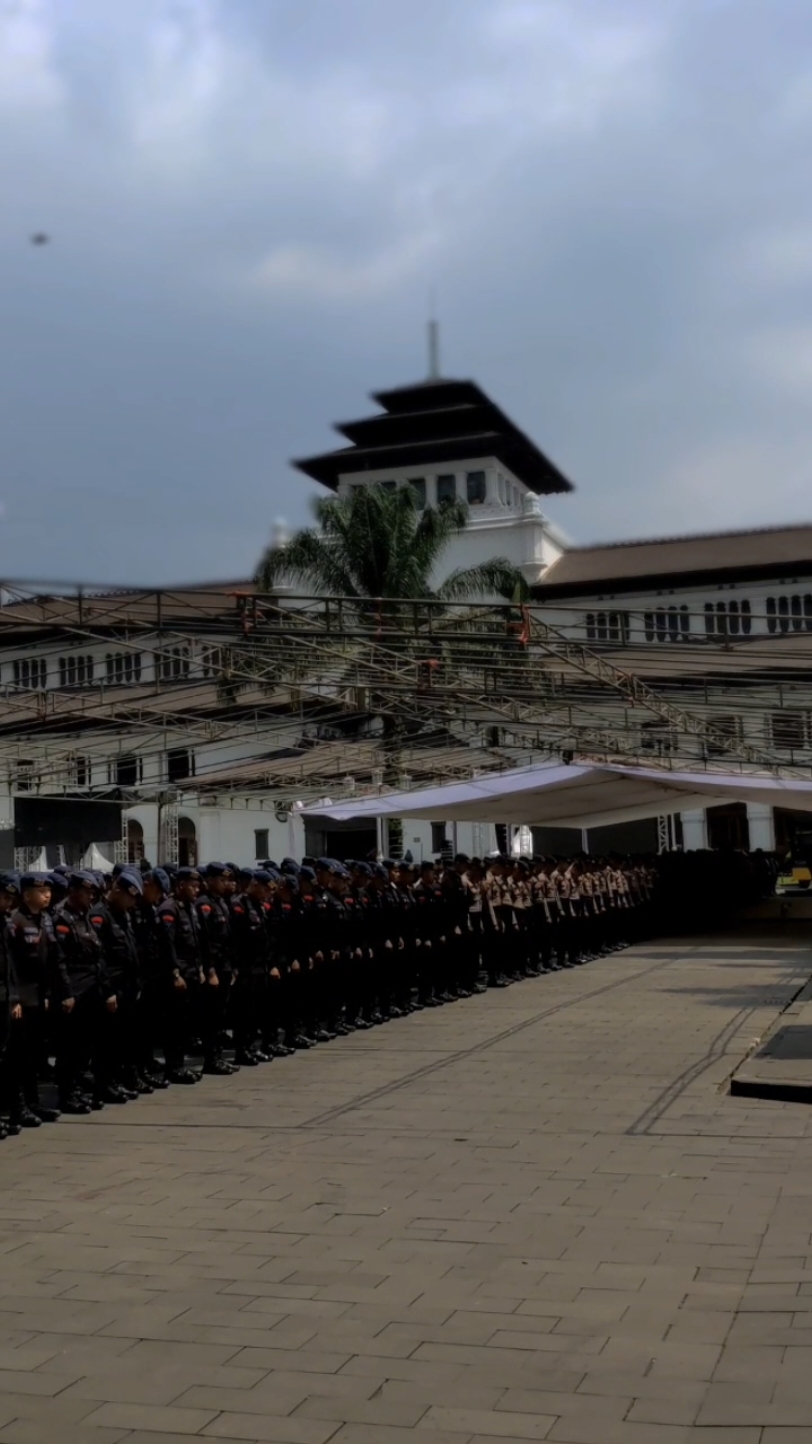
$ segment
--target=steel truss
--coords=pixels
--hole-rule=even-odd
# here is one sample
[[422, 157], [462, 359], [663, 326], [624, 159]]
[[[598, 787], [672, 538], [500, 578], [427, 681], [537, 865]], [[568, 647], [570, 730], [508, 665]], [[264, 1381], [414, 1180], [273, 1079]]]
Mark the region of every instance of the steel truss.
[[[191, 676], [141, 685], [102, 685], [82, 690], [5, 690], [0, 703], [0, 760], [36, 758], [43, 779], [63, 771], [77, 754], [106, 757], [125, 741], [162, 751], [180, 736], [190, 745], [272, 737], [299, 721], [331, 715], [339, 723], [380, 716], [387, 724], [379, 747], [390, 775], [406, 739], [416, 745], [422, 733], [442, 733], [472, 748], [472, 767], [482, 764], [475, 748], [485, 746], [489, 729], [498, 728], [505, 762], [558, 753], [651, 762], [640, 741], [641, 717], [662, 725], [675, 744], [663, 762], [697, 756], [685, 743], [699, 742], [729, 763], [787, 773], [776, 753], [725, 733], [712, 720], [677, 703], [634, 672], [547, 622], [547, 607], [502, 604], [453, 607], [433, 602], [359, 602], [353, 599], [273, 597], [244, 588], [106, 594], [39, 594], [5, 586], [12, 600], [0, 609], [0, 648], [6, 654], [47, 647], [55, 653], [79, 644], [104, 645], [120, 653], [166, 653], [188, 648]], [[192, 677], [192, 660], [205, 651], [214, 677]], [[680, 678], [672, 675], [666, 687], [680, 687]], [[647, 650], [648, 671], [656, 647]]]

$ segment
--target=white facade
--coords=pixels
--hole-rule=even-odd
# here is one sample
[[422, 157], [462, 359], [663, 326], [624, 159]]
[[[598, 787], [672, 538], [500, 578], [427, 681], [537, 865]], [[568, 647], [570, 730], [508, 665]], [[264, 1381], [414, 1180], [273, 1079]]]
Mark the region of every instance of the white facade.
[[521, 570], [528, 584], [535, 583], [541, 575], [562, 553], [565, 543], [562, 535], [544, 514], [540, 499], [503, 464], [491, 456], [465, 461], [464, 466], [445, 465], [417, 476], [414, 468], [389, 468], [357, 474], [348, 472], [340, 477], [338, 496], [346, 496], [356, 487], [373, 485], [417, 487], [419, 496], [427, 507], [436, 507], [443, 499], [456, 499], [468, 505], [468, 523], [444, 554], [440, 571], [433, 580], [437, 585], [454, 569], [479, 565], [500, 556]]
[[[102, 796], [114, 788], [134, 800], [126, 807], [119, 853], [135, 845], [153, 861], [161, 856], [170, 822], [199, 860], [218, 858], [251, 863], [260, 856], [302, 855], [307, 845], [295, 786], [240, 789], [228, 780], [232, 769], [301, 747], [303, 721], [290, 714], [252, 728], [222, 716], [215, 706], [223, 637], [202, 630], [187, 639], [139, 632], [137, 642], [71, 639], [63, 630], [58, 641], [0, 646], [0, 696], [9, 716], [21, 715], [19, 741], [5, 745], [0, 768], [0, 828], [13, 817], [15, 796]], [[618, 663], [633, 652], [636, 672], [646, 676], [645, 652], [667, 661], [670, 642], [681, 659], [675, 675], [663, 685], [667, 697], [684, 691], [684, 705], [696, 715], [727, 719], [732, 737], [794, 765], [812, 766], [812, 577], [785, 576], [777, 566], [775, 579], [685, 585], [617, 588], [541, 600], [547, 624]], [[424, 507], [454, 498], [467, 504], [469, 520], [445, 553], [437, 584], [451, 571], [502, 557], [517, 567], [531, 586], [540, 583], [566, 551], [566, 540], [544, 511], [540, 497], [494, 455], [483, 454], [460, 462], [340, 473], [337, 484], [340, 497], [361, 486], [412, 486]], [[146, 714], [123, 736], [121, 724], [84, 728], [79, 698], [124, 698]], [[78, 707], [72, 740], [69, 708], [53, 750], [29, 728], [40, 701], [56, 693]], [[671, 749], [668, 727], [659, 727], [643, 709], [635, 719], [640, 755], [667, 758]], [[450, 828], [444, 846], [478, 855], [496, 844], [492, 827]], [[432, 824], [408, 824], [402, 844], [417, 859], [437, 853], [442, 839]], [[773, 680], [764, 647], [799, 646], [809, 637], [809, 670], [796, 662]], [[747, 818], [750, 846], [771, 849], [776, 839], [772, 812], [749, 807]], [[684, 847], [699, 848], [709, 845], [709, 817], [698, 811], [681, 815]], [[624, 708], [622, 699], [610, 696], [595, 707], [595, 728], [604, 726], [608, 707]], [[149, 711], [161, 712], [155, 697], [166, 698], [168, 725], [149, 722]], [[201, 792], [193, 782], [223, 776], [223, 789]], [[687, 752], [697, 760], [707, 760], [702, 739], [693, 738]], [[323, 697], [332, 696], [333, 678], [321, 675]], [[386, 833], [380, 831], [379, 846], [386, 851]]]

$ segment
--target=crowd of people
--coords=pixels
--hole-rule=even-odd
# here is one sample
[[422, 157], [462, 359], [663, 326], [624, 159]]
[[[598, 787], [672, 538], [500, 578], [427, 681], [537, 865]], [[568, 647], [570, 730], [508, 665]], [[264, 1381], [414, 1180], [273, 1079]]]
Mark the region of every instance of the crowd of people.
[[214, 861], [203, 867], [117, 866], [110, 875], [59, 867], [50, 873], [0, 873], [0, 1139], [68, 1115], [81, 1115], [174, 1085], [195, 1085], [204, 1074], [226, 1076], [399, 1017], [586, 962], [626, 946], [650, 928], [658, 871], [644, 860], [470, 858], [460, 855], [446, 862], [303, 860], [246, 869]]

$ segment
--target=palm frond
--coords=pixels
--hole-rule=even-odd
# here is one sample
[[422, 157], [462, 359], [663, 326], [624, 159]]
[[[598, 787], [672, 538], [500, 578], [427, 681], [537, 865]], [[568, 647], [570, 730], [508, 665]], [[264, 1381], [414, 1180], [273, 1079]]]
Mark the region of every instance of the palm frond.
[[497, 558], [473, 567], [455, 569], [436, 590], [436, 598], [450, 602], [470, 600], [474, 598], [484, 599], [497, 596], [513, 601], [522, 601], [526, 593], [526, 585], [520, 571], [504, 558]]

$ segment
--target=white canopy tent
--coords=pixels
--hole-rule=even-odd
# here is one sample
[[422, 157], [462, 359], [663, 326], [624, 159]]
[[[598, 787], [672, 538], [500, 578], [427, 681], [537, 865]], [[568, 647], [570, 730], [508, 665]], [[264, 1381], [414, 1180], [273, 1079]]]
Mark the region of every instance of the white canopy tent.
[[386, 794], [342, 803], [316, 805], [303, 810], [303, 816], [345, 822], [381, 817], [453, 822], [530, 824], [587, 829], [738, 801], [812, 812], [812, 781], [728, 772], [688, 772], [610, 764], [604, 765], [575, 763], [571, 765], [537, 765], [416, 791]]

